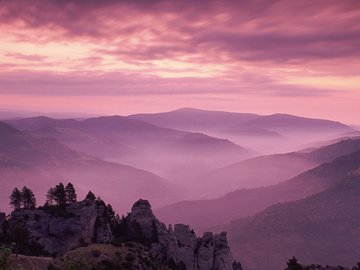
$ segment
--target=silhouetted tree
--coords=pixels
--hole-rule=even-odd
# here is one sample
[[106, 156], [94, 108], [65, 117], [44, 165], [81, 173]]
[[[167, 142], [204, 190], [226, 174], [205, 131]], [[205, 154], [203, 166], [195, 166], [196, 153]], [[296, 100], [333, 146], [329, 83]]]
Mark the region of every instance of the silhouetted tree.
[[74, 187], [72, 183], [68, 183], [65, 189], [66, 193], [66, 199], [67, 203], [75, 203], [77, 200], [77, 195]]
[[85, 198], [85, 200], [95, 201], [96, 200], [96, 196], [90, 191], [89, 191]]
[[235, 260], [234, 260], [232, 264], [232, 266], [233, 270], [243, 270], [242, 267], [241, 263]]
[[106, 215], [108, 218], [110, 222], [110, 224], [112, 224], [116, 223], [116, 216], [115, 212], [110, 204], [109, 203], [106, 207]]
[[53, 204], [55, 200], [55, 188], [50, 188], [47, 193], [46, 196], [46, 203], [49, 205], [53, 205]]
[[66, 193], [64, 185], [61, 183], [57, 185], [56, 186], [54, 189], [54, 199], [57, 204], [57, 205], [61, 206], [65, 206], [66, 204]]
[[357, 265], [352, 268], [352, 270], [360, 270], [360, 262], [358, 262]]
[[32, 209], [36, 207], [36, 199], [34, 194], [31, 189], [30, 189], [25, 186], [24, 186], [21, 193], [21, 197], [23, 206], [25, 209]]
[[20, 209], [22, 205], [22, 195], [19, 189], [17, 188], [15, 188], [12, 192], [10, 196], [10, 205], [16, 210]]
[[298, 261], [294, 255], [293, 258], [289, 259], [287, 263], [287, 269], [290, 270], [303, 270], [303, 268], [298, 262]]

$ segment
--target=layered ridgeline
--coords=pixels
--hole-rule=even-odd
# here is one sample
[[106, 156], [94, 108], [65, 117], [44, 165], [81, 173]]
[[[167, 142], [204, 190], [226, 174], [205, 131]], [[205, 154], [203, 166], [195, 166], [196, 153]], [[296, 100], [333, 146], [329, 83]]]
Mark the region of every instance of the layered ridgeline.
[[[168, 228], [155, 217], [147, 200], [138, 200], [126, 217], [121, 218], [115, 215], [110, 205], [106, 205], [101, 199], [97, 199], [90, 192], [84, 201], [49, 205], [37, 208], [19, 208], [11, 213], [7, 221], [4, 215], [0, 213], [0, 236], [5, 243], [12, 243], [13, 252], [35, 256], [46, 256], [36, 259], [34, 264], [42, 262], [44, 268], [38, 267], [39, 270], [47, 269], [155, 269], [220, 270], [241, 269], [241, 265], [234, 260], [228, 245], [225, 232], [218, 234], [206, 233], [201, 237], [197, 237], [193, 230], [187, 225], [179, 224]], [[17, 263], [24, 267], [34, 258], [21, 256], [13, 259], [13, 265]], [[69, 268], [69, 265], [79, 266], [80, 268]], [[81, 268], [81, 265], [89, 266]]]
[[128, 116], [132, 118], [160, 126], [190, 131], [204, 132], [210, 135], [228, 139], [241, 145], [245, 145], [261, 153], [266, 154], [286, 152], [302, 148], [307, 144], [315, 141], [340, 137], [350, 132], [355, 131], [350, 127], [339, 122], [320, 119], [307, 118], [285, 114], [261, 115], [246, 113], [234, 113], [218, 111], [209, 111], [190, 108], [185, 108], [177, 110], [163, 113], [145, 114], [139, 114]]
[[81, 195], [85, 195], [86, 189], [99, 190], [98, 194], [114, 205], [117, 211], [124, 212], [131, 207], [132, 203], [140, 197], [149, 198], [156, 207], [175, 198], [182, 192], [179, 188], [162, 178], [150, 172], [126, 165], [106, 161], [77, 151], [53, 138], [45, 137], [37, 137], [21, 131], [7, 124], [0, 122], [0, 204], [0, 208], [8, 211], [8, 196], [14, 186], [30, 185], [36, 194], [45, 194], [48, 186], [52, 186], [62, 180], [71, 179]]
[[203, 172], [253, 156], [252, 152], [225, 139], [221, 139], [198, 133], [182, 131], [161, 127], [131, 118], [119, 116], [105, 116], [83, 120], [69, 119], [53, 119], [45, 117], [28, 118], [8, 121], [8, 123], [22, 131], [28, 132], [33, 135], [53, 138], [78, 151], [86, 153], [92, 156], [125, 164], [148, 170], [167, 178], [181, 179], [190, 175]]
[[[254, 270], [275, 270], [280, 268], [286, 258], [296, 255], [305, 264], [314, 263], [350, 266], [360, 259], [359, 239], [360, 223], [359, 201], [360, 183], [360, 150], [337, 158], [331, 162], [323, 164], [296, 177], [274, 186], [260, 189], [238, 191], [227, 196], [226, 200], [207, 201], [207, 212], [201, 212], [194, 202], [192, 211], [199, 211], [197, 216], [192, 214], [192, 224], [209, 224], [218, 225], [222, 222], [229, 222], [228, 226], [219, 226], [228, 232], [230, 246], [235, 256], [241, 260], [245, 269]], [[176, 209], [172, 209], [184, 218], [184, 212]], [[235, 215], [246, 217], [242, 219], [234, 219]], [[230, 209], [227, 213], [224, 209]]]
[[[265, 209], [273, 204], [301, 199], [323, 191], [333, 186], [341, 181], [355, 170], [360, 167], [360, 139], [356, 140], [346, 140], [338, 143], [303, 155], [304, 159], [316, 161], [323, 160], [323, 163], [294, 177], [274, 185], [249, 189], [239, 189], [216, 199], [192, 201], [185, 201], [172, 204], [156, 210], [156, 214], [164, 221], [170, 223], [175, 223], [181, 220], [189, 224], [197, 229], [207, 229], [221, 225], [226, 224], [235, 219], [251, 216]], [[287, 167], [288, 163], [283, 161], [282, 167]], [[256, 171], [261, 171], [263, 167], [259, 165]], [[256, 163], [256, 159], [250, 162]], [[279, 158], [275, 156], [273, 160]], [[291, 163], [291, 158], [287, 161]], [[258, 161], [263, 160], [260, 157]], [[243, 178], [239, 175], [239, 179]]]
[[[295, 177], [301, 173], [326, 162], [330, 162], [339, 157], [345, 155], [350, 154], [360, 149], [360, 138], [344, 139], [315, 149], [310, 149], [297, 152], [293, 152], [282, 154], [269, 155], [261, 156], [235, 163], [204, 174], [195, 181], [188, 181], [184, 178], [184, 182], [188, 182], [199, 194], [205, 194], [208, 198], [221, 196], [229, 192], [242, 188], [255, 188], [277, 184], [281, 182]], [[204, 183], [201, 179], [206, 179], [206, 186]]]
[[264, 270], [279, 269], [284, 260], [296, 254], [301, 262], [308, 264], [313, 262], [324, 264], [350, 266], [360, 259], [360, 240], [359, 236], [360, 228], [360, 170], [328, 190], [301, 200], [274, 205], [252, 217], [234, 221], [226, 228], [229, 233], [230, 245], [236, 257], [241, 259], [245, 269], [252, 270]]

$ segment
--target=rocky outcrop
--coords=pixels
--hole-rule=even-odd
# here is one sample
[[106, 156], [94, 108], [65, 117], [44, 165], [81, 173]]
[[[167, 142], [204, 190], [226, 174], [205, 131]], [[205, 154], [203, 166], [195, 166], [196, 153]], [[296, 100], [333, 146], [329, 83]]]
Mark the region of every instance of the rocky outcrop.
[[[15, 237], [20, 234], [22, 239], [9, 239], [13, 242], [21, 243], [26, 247], [40, 247], [44, 253], [59, 255], [77, 247], [93, 243], [115, 243], [121, 244], [135, 241], [148, 250], [152, 258], [157, 258], [171, 269], [202, 270], [232, 270], [233, 258], [228, 245], [225, 233], [218, 234], [206, 233], [201, 237], [197, 237], [194, 231], [187, 225], [177, 224], [168, 228], [154, 216], [149, 202], [145, 200], [140, 200], [135, 203], [127, 217], [116, 219], [111, 207], [107, 206], [100, 200], [91, 201], [87, 200], [81, 202], [68, 205], [66, 207], [48, 206], [39, 209], [27, 210], [22, 209], [12, 212], [8, 222], [9, 226], [8, 235]], [[28, 238], [26, 244], [24, 238]], [[27, 254], [33, 255], [33, 251]]]
[[0, 212], [0, 241], [1, 239], [4, 235], [4, 229], [6, 218], [6, 217], [5, 213]]
[[66, 206], [66, 208], [50, 207], [42, 209], [26, 210], [19, 210], [12, 212], [9, 221], [9, 231], [14, 230], [14, 234], [16, 231], [23, 230], [28, 233], [29, 243], [34, 243], [41, 246], [46, 253], [53, 254], [60, 254], [77, 247], [95, 242], [103, 243], [111, 241], [111, 231], [108, 224], [101, 221], [103, 209], [98, 207], [96, 202], [88, 201], [84, 201]]
[[109, 219], [107, 213], [105, 204], [97, 207], [97, 217], [95, 225], [95, 232], [94, 239], [95, 243], [111, 243], [112, 239], [112, 232]]
[[131, 226], [140, 226], [143, 236], [151, 242], [151, 250], [155, 253], [160, 253], [164, 260], [171, 264], [175, 264], [178, 267], [184, 267], [188, 270], [223, 270], [232, 269], [233, 258], [228, 245], [225, 232], [214, 235], [209, 232], [205, 233], [201, 238], [197, 237], [195, 233], [188, 225], [176, 224], [173, 230], [171, 226], [168, 228], [155, 217], [151, 209], [149, 202], [145, 200], [140, 200], [134, 204], [131, 212], [127, 217], [130, 232], [136, 230]]

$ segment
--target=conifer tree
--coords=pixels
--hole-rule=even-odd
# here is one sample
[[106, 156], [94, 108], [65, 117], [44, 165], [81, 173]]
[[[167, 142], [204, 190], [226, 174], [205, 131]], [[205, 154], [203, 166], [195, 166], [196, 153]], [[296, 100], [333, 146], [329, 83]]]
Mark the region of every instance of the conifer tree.
[[36, 207], [36, 199], [34, 194], [31, 189], [30, 189], [25, 186], [24, 186], [21, 192], [21, 198], [23, 206], [26, 209], [32, 209]]
[[12, 192], [10, 196], [10, 205], [16, 210], [20, 209], [22, 205], [22, 195], [19, 189], [17, 188], [15, 188]]
[[77, 200], [77, 195], [74, 187], [72, 183], [68, 183], [65, 189], [66, 193], [66, 199], [67, 203], [75, 203]]
[[61, 183], [57, 185], [56, 186], [54, 189], [54, 199], [58, 206], [65, 206], [66, 204], [66, 193], [64, 185]]
[[303, 270], [303, 268], [298, 262], [298, 261], [294, 255], [292, 258], [288, 260], [287, 265], [287, 270]]
[[360, 270], [360, 262], [358, 262], [357, 265], [352, 268], [352, 270]]
[[53, 205], [55, 200], [54, 196], [55, 192], [55, 189], [54, 188], [50, 188], [47, 193], [46, 196], [46, 203], [49, 205]]
[[242, 270], [243, 269], [241, 263], [235, 260], [234, 260], [232, 264], [233, 270]]
[[106, 207], [106, 214], [111, 224], [117, 223], [116, 222], [116, 216], [115, 212], [112, 207], [111, 204], [108, 204]]
[[85, 198], [85, 200], [95, 201], [96, 200], [96, 196], [90, 191], [89, 191]]

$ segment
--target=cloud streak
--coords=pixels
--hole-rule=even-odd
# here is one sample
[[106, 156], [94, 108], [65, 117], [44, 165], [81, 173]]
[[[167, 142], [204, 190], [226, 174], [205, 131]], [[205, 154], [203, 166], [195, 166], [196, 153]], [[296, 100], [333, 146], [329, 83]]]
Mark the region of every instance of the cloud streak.
[[65, 0], [61, 1], [39, 0], [28, 2], [17, 0], [0, 0], [0, 29], [2, 36], [0, 47], [0, 94], [51, 95], [56, 96], [153, 95], [229, 94], [275, 97], [322, 97], [335, 98], [343, 93], [355, 99], [360, 97], [354, 90], [354, 83], [359, 82], [360, 64], [360, 2], [356, 0], [320, 0], [315, 2], [275, 0], [244, 0], [240, 1], [222, 0], [177, 1], [159, 0], [102, 0]]
[[[66, 41], [101, 42], [104, 48], [94, 51], [140, 61], [166, 59], [187, 55], [196, 57], [202, 61], [215, 61], [216, 55], [225, 54], [227, 61], [272, 61], [281, 62], [335, 58], [346, 58], [359, 54], [360, 36], [359, 16], [360, 6], [359, 1], [318, 1], [314, 4], [304, 3], [292, 3], [288, 1], [131, 1], [38, 1], [33, 1], [30, 5], [24, 5], [22, 1], [10, 1], [2, 0], [0, 11], [1, 25], [14, 25], [18, 28], [36, 31], [54, 31], [48, 42], [55, 40]], [[40, 35], [27, 35], [29, 41], [43, 43], [45, 38]]]

